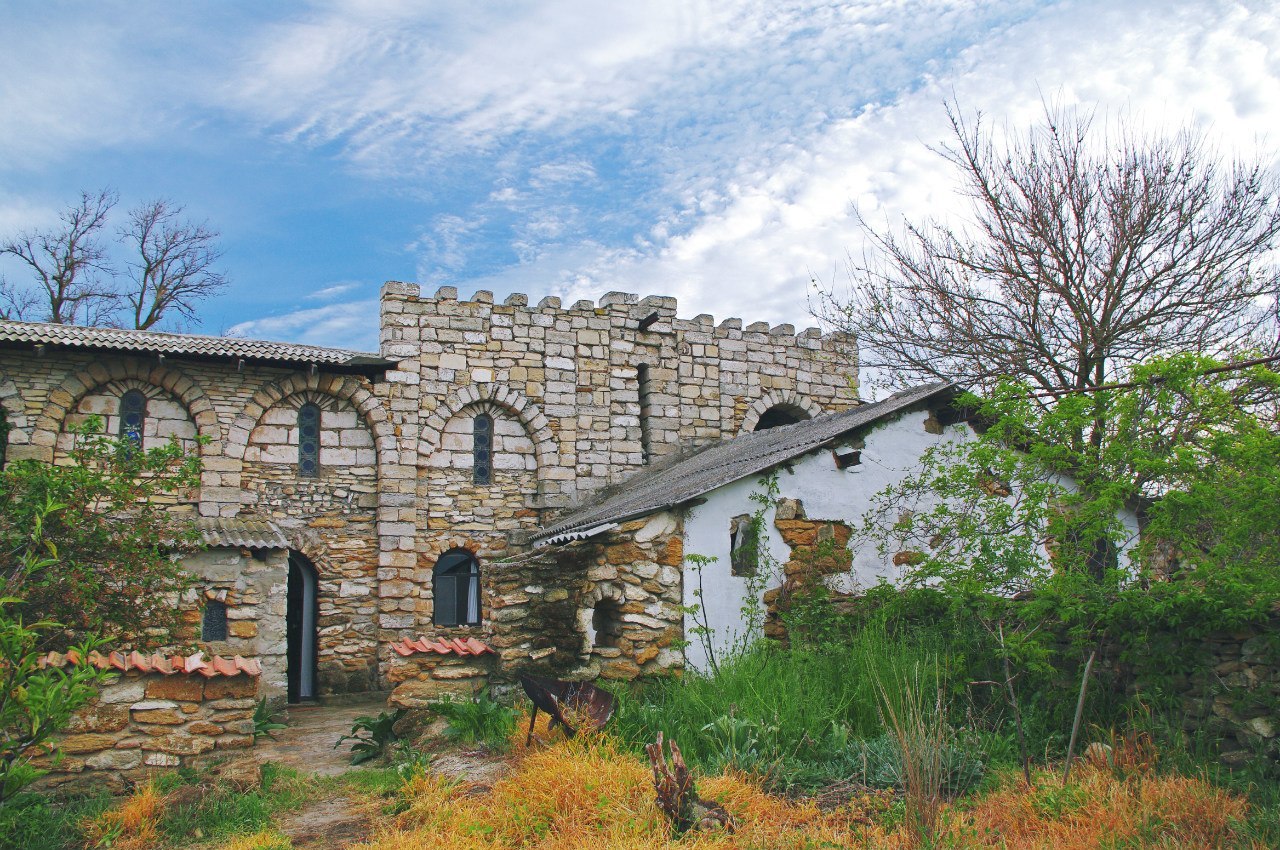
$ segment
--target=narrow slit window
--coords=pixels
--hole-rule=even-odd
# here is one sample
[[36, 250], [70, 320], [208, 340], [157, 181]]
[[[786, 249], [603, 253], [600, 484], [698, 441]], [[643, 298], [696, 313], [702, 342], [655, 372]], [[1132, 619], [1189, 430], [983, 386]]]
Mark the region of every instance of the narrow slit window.
[[225, 641], [228, 635], [228, 626], [227, 607], [225, 602], [210, 599], [206, 601], [203, 612], [202, 619], [201, 640], [206, 642]]
[[299, 408], [298, 419], [299, 438], [298, 473], [300, 477], [319, 477], [320, 410], [316, 404], [308, 403]]
[[652, 455], [652, 439], [650, 421], [652, 413], [650, 401], [650, 372], [648, 364], [638, 364], [637, 369], [637, 375], [639, 410], [639, 421], [642, 462], [648, 464]]
[[475, 484], [487, 485], [492, 483], [492, 463], [494, 420], [490, 415], [481, 413], [473, 418], [473, 480]]
[[480, 623], [480, 578], [478, 561], [470, 552], [456, 548], [441, 555], [434, 568], [433, 577], [434, 624], [438, 626], [474, 625]]
[[140, 390], [128, 390], [121, 396], [119, 412], [119, 439], [127, 441], [136, 447], [141, 447], [143, 440], [143, 432], [146, 416], [147, 398]]

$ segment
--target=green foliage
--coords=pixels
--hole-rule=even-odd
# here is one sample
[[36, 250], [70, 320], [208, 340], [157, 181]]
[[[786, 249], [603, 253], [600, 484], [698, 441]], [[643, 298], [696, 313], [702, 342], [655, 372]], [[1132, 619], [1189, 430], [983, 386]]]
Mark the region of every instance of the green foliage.
[[383, 711], [376, 716], [360, 716], [356, 718], [350, 733], [339, 738], [334, 745], [334, 749], [351, 740], [352, 764], [357, 765], [386, 755], [391, 745], [398, 741], [399, 737], [394, 728], [396, 724], [405, 714], [405, 709], [398, 709], [394, 712]]
[[177, 597], [191, 582], [175, 555], [198, 544], [198, 535], [189, 517], [166, 510], [164, 502], [199, 484], [200, 461], [194, 453], [186, 453], [176, 441], [143, 452], [130, 442], [103, 437], [101, 420], [96, 418], [71, 430], [75, 441], [66, 464], [52, 465], [29, 460], [10, 462], [0, 472], [0, 594], [18, 598], [13, 611], [30, 622], [39, 619], [60, 624], [58, 628], [41, 631], [41, 648], [65, 649], [94, 634], [110, 642], [113, 649], [137, 648], [151, 650], [168, 642], [178, 621]]
[[483, 743], [493, 750], [506, 750], [519, 713], [514, 709], [490, 699], [487, 689], [482, 689], [469, 699], [461, 700], [449, 697], [429, 704], [430, 709], [449, 721], [444, 731], [445, 736], [452, 740], [467, 743]]
[[[0, 599], [0, 808], [19, 791], [45, 773], [31, 765], [31, 759], [53, 749], [50, 738], [65, 727], [73, 713], [92, 699], [104, 674], [87, 663], [70, 664], [65, 668], [39, 666], [36, 645], [41, 631], [50, 628], [50, 623], [40, 622], [27, 626], [11, 612], [12, 599]], [[93, 642], [86, 642], [76, 650], [82, 660], [94, 647]]]
[[274, 732], [283, 730], [287, 728], [287, 724], [276, 720], [280, 714], [269, 707], [266, 697], [262, 697], [256, 705], [253, 716], [254, 729], [253, 734], [255, 738], [268, 737], [274, 739]]
[[95, 817], [115, 802], [109, 794], [101, 793], [86, 797], [55, 801], [47, 795], [27, 792], [18, 794], [0, 810], [0, 850], [61, 850], [81, 846], [79, 825], [84, 819]]
[[[938, 657], [940, 645], [930, 636], [923, 642], [912, 637], [890, 637], [882, 630], [866, 629], [849, 643], [785, 647], [762, 641], [723, 660], [719, 674], [688, 673], [681, 679], [647, 682], [637, 693], [620, 692], [619, 708], [611, 725], [615, 733], [637, 750], [661, 732], [679, 742], [687, 762], [709, 772], [732, 766], [761, 775], [775, 788], [814, 787], [854, 777], [864, 782], [869, 775], [899, 777], [898, 767], [886, 768], [882, 750], [868, 749], [868, 741], [884, 738], [880, 699], [875, 683], [875, 671], [889, 665], [906, 667]], [[959, 741], [947, 758], [956, 763], [957, 776], [972, 768], [981, 771], [981, 760], [960, 753], [964, 748]], [[897, 780], [884, 780], [885, 788]], [[964, 744], [976, 746], [976, 738]]]

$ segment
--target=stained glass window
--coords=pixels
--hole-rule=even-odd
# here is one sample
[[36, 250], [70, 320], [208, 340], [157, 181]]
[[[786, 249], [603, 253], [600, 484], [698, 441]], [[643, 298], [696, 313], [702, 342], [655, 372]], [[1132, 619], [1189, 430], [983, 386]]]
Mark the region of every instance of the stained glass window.
[[302, 477], [319, 477], [319, 456], [320, 412], [318, 406], [312, 403], [306, 403], [299, 410], [298, 417], [299, 439], [298, 474]]
[[147, 398], [141, 391], [135, 389], [127, 391], [121, 396], [119, 412], [119, 430], [118, 435], [122, 440], [126, 440], [136, 446], [141, 447], [143, 439], [143, 432], [146, 415]]
[[492, 457], [494, 421], [492, 417], [486, 414], [478, 414], [473, 421], [473, 483], [485, 485], [492, 483]]

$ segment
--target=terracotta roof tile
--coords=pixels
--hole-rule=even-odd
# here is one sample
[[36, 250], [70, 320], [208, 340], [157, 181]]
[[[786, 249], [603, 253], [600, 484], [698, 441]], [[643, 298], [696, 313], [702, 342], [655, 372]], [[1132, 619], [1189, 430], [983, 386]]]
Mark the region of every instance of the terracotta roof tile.
[[391, 645], [392, 650], [403, 657], [421, 653], [427, 654], [432, 653], [443, 655], [476, 656], [488, 653], [495, 654], [494, 650], [486, 644], [472, 637], [461, 639], [457, 638], [429, 641], [424, 638], [413, 639], [405, 638]]
[[[181, 674], [192, 675], [197, 673], [205, 677], [245, 675], [255, 678], [261, 674], [261, 663], [256, 659], [247, 659], [237, 655], [232, 660], [217, 655], [207, 660], [201, 651], [187, 657], [177, 656], [167, 657], [159, 654], [145, 655], [135, 651], [127, 653], [113, 651], [105, 655], [93, 650], [86, 658], [87, 663], [101, 670], [156, 672], [166, 675]], [[41, 667], [59, 667], [79, 663], [79, 656], [75, 651], [64, 653], [48, 652], [38, 660]]]

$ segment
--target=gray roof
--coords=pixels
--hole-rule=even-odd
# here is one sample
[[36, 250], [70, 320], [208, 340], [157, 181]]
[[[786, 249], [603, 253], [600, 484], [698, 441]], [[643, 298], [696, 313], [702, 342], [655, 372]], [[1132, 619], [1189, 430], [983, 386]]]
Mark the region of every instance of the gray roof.
[[545, 544], [583, 538], [598, 529], [683, 504], [723, 485], [754, 475], [807, 453], [841, 437], [940, 396], [952, 396], [959, 391], [953, 383], [938, 382], [898, 392], [882, 401], [859, 405], [848, 410], [781, 427], [758, 431], [715, 442], [686, 458], [640, 474], [599, 495], [592, 501], [537, 533], [533, 539]]
[[279, 527], [270, 521], [233, 518], [212, 518], [202, 517], [195, 521], [203, 542], [209, 546], [260, 548], [289, 548], [289, 542]]
[[381, 358], [378, 354], [342, 349], [248, 339], [68, 325], [0, 320], [0, 346], [13, 347], [45, 346], [98, 351], [116, 351], [163, 354], [190, 359], [243, 360], [261, 363], [310, 364], [325, 366], [327, 370], [371, 374], [394, 368], [395, 362]]

